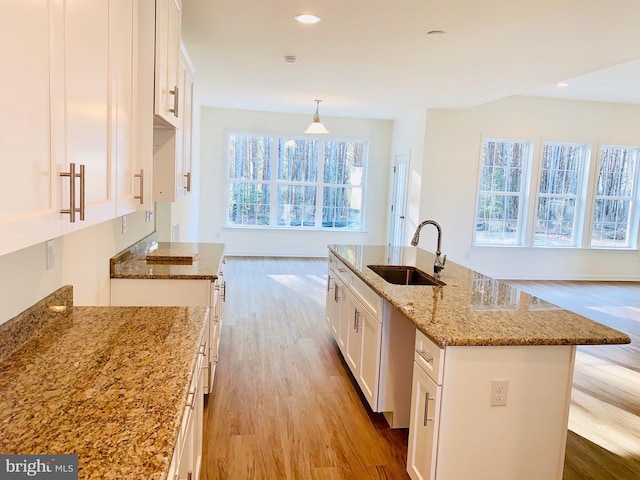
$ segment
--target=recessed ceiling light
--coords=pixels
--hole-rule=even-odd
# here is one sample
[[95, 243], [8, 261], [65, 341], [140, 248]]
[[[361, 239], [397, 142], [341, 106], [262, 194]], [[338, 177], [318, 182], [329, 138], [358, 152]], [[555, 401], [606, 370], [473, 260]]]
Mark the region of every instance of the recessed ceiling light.
[[318, 16], [313, 14], [299, 14], [294, 17], [298, 22], [306, 24], [312, 24], [317, 23], [321, 21], [321, 17]]
[[431, 37], [438, 36], [442, 36], [446, 35], [446, 32], [442, 30], [432, 30], [428, 32], [427, 31], [427, 36]]
[[569, 85], [569, 83], [565, 82], [558, 82], [556, 85], [556, 87], [561, 88], [568, 87]]

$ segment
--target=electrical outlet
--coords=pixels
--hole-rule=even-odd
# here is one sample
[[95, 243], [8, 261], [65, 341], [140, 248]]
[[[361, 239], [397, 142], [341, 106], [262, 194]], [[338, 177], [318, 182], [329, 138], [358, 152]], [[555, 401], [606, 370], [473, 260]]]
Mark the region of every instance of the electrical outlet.
[[508, 379], [494, 379], [491, 383], [491, 389], [490, 406], [506, 406], [508, 398]]
[[48, 270], [54, 267], [55, 263], [55, 247], [54, 240], [48, 240], [46, 243], [46, 269]]
[[122, 234], [125, 234], [127, 229], [127, 227], [126, 216], [122, 216]]

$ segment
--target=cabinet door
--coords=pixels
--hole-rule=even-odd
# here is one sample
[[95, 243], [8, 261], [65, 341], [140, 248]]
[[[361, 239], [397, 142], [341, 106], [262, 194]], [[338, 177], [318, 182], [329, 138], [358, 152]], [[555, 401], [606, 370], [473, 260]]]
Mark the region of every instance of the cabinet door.
[[138, 210], [153, 211], [152, 198], [153, 172], [153, 119], [151, 114], [154, 103], [152, 86], [154, 79], [155, 4], [143, 0], [134, 0], [130, 2], [111, 2], [110, 7], [111, 20], [110, 26], [111, 114], [111, 141], [112, 157], [115, 156], [117, 181], [116, 191], [117, 217]]
[[192, 140], [193, 108], [193, 87], [192, 70], [184, 48], [181, 55], [183, 95], [182, 93], [183, 101], [182, 146], [182, 191], [185, 196], [191, 193], [194, 180], [192, 173]]
[[110, 145], [112, 161], [116, 162], [117, 176], [116, 194], [117, 198], [117, 215], [121, 216], [134, 211], [139, 200], [135, 198], [138, 188], [134, 188], [134, 183], [136, 168], [135, 155], [133, 155], [133, 93], [132, 82], [133, 74], [134, 12], [137, 2], [112, 2], [110, 6], [109, 41], [110, 97]]
[[349, 307], [347, 318], [342, 320], [348, 324], [347, 343], [345, 358], [355, 377], [358, 379], [361, 363], [364, 315], [364, 309], [349, 291], [348, 298]]
[[[116, 168], [115, 161], [109, 153], [109, 0], [84, 0], [65, 2], [64, 10], [64, 96], [65, 112], [64, 141], [67, 169], [70, 162], [85, 168], [84, 189], [85, 221], [76, 219], [76, 223], [70, 224], [68, 230], [83, 228], [115, 217], [115, 180]], [[63, 178], [63, 192], [69, 192], [69, 179]], [[69, 208], [69, 198], [64, 198], [62, 208]]]
[[169, 124], [177, 127], [182, 117], [179, 108], [181, 94], [178, 83], [178, 71], [181, 33], [181, 0], [156, 0], [156, 23], [155, 68], [156, 74], [155, 87], [155, 114]]
[[55, 31], [56, 26], [62, 28], [62, 21], [58, 26], [53, 3], [47, 0], [5, 2], [0, 17], [0, 59], [5, 72], [0, 97], [3, 113], [0, 117], [0, 148], [3, 158], [3, 173], [0, 178], [0, 254], [1, 255], [62, 235], [63, 216], [59, 213], [60, 193], [60, 182], [56, 160], [63, 163], [63, 158], [56, 158], [51, 139], [50, 78], [53, 83], [63, 77], [54, 78], [56, 73], [50, 63], [50, 52], [57, 35], [61, 36], [62, 32]]
[[336, 287], [335, 286], [335, 279], [333, 271], [329, 268], [327, 276], [327, 286], [325, 302], [325, 318], [328, 326], [333, 333], [334, 310], [335, 296]]
[[349, 320], [350, 317], [348, 295], [348, 289], [342, 280], [338, 277], [336, 277], [334, 286], [336, 303], [334, 306], [334, 323], [333, 328], [337, 335], [336, 339], [343, 356], [346, 356], [348, 337], [350, 326], [351, 324]]
[[360, 326], [362, 333], [362, 342], [360, 366], [358, 377], [358, 382], [373, 411], [378, 411], [378, 389], [380, 365], [380, 355], [382, 327], [377, 318], [364, 308], [360, 314]]
[[412, 480], [435, 480], [436, 466], [437, 440], [438, 436], [441, 388], [414, 362], [413, 375], [412, 396], [407, 461], [407, 470]]

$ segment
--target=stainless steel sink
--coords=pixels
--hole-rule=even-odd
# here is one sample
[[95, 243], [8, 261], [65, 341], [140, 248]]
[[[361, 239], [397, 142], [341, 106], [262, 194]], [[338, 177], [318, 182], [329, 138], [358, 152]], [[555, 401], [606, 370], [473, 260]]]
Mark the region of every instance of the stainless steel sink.
[[386, 281], [393, 284], [402, 285], [419, 285], [442, 286], [446, 285], [445, 283], [438, 279], [413, 266], [383, 265], [367, 265], [370, 269], [380, 276]]

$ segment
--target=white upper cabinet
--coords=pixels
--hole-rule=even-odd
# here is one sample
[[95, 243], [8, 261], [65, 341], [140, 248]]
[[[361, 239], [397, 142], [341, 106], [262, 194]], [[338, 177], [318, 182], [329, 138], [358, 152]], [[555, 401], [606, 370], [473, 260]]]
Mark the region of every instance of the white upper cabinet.
[[[75, 164], [78, 177], [76, 184], [76, 207], [79, 211], [74, 223], [70, 221], [68, 230], [74, 230], [115, 218], [116, 206], [115, 186], [116, 172], [115, 157], [110, 154], [109, 134], [116, 136], [116, 132], [110, 131], [110, 114], [109, 110], [110, 92], [109, 47], [109, 0], [76, 0], [64, 2], [64, 97], [59, 99], [57, 94], [53, 100], [57, 103], [62, 101], [65, 121], [62, 125], [56, 122], [60, 130], [56, 135], [56, 141], [64, 141], [66, 163], [64, 171], [69, 172], [70, 164]], [[61, 209], [68, 209], [71, 201], [70, 177], [62, 177], [63, 193]], [[120, 2], [112, 2], [114, 7]]]
[[154, 200], [173, 202], [178, 198], [190, 193], [194, 180], [192, 173], [192, 125], [193, 103], [193, 68], [186, 50], [182, 46], [179, 60], [178, 91], [181, 92], [178, 107], [180, 118], [175, 128], [157, 124], [154, 130], [154, 183], [153, 196]]
[[182, 5], [180, 0], [156, 0], [155, 74], [155, 114], [165, 122], [175, 127], [179, 127], [182, 120], [182, 114], [180, 110], [181, 98], [179, 71]]
[[4, 113], [0, 118], [0, 148], [2, 152], [0, 183], [0, 255], [58, 236], [62, 233], [62, 217], [59, 213], [59, 181], [56, 162], [63, 159], [56, 159], [51, 136], [50, 81], [50, 52], [55, 34], [50, 23], [54, 18], [54, 9], [48, 0], [35, 0], [27, 2], [17, 0], [4, 3], [0, 23], [0, 60], [6, 74], [1, 77], [0, 100]]
[[192, 136], [193, 114], [193, 69], [188, 56], [183, 46], [181, 57], [181, 74], [183, 78], [183, 113], [184, 111], [182, 128], [183, 132], [182, 149], [182, 175], [183, 179], [182, 186], [182, 191], [185, 196], [191, 193], [194, 179], [192, 175]]
[[117, 165], [117, 216], [121, 216], [137, 210], [152, 210], [153, 156], [153, 120], [152, 115], [154, 100], [152, 85], [154, 78], [155, 5], [145, 0], [134, 0], [130, 2], [112, 2], [110, 9], [110, 20], [111, 118], [110, 129], [111, 153]]

